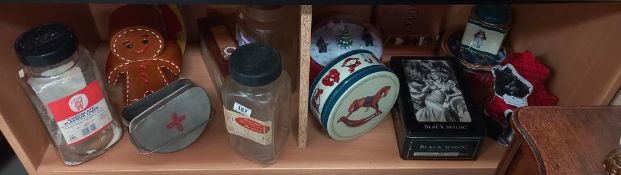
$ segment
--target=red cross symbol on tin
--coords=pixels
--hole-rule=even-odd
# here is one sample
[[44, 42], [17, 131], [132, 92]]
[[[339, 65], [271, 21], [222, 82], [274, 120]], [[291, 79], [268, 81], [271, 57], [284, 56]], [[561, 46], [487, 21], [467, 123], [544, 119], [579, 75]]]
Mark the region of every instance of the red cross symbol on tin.
[[182, 123], [185, 119], [186, 118], [185, 115], [178, 116], [176, 113], [172, 113], [171, 118], [172, 119], [171, 122], [166, 125], [166, 128], [169, 129], [174, 127], [179, 131], [183, 131], [183, 128]]

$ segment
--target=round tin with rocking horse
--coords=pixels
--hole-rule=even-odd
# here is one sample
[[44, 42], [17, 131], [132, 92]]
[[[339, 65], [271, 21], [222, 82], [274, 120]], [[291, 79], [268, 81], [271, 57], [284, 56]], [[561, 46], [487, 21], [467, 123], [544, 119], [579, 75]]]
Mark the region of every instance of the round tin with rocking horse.
[[354, 50], [341, 55], [328, 64], [318, 75], [313, 82], [309, 96], [309, 103], [311, 111], [331, 138], [338, 140], [350, 140], [358, 137], [369, 131], [379, 124], [385, 116], [389, 113], [395, 102], [398, 96], [399, 88], [399, 81], [395, 74], [388, 68], [382, 65], [371, 51], [364, 50]]

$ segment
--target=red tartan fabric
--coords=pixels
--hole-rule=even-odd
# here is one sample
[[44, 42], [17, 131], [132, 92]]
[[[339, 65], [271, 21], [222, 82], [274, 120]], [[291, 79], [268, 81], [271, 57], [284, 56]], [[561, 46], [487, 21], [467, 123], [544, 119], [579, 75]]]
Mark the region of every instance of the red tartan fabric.
[[468, 72], [464, 71], [464, 78], [470, 91], [472, 99], [472, 102], [477, 108], [483, 110], [494, 95], [493, 86], [493, 75], [490, 73], [484, 73]]
[[[550, 71], [547, 67], [539, 62], [529, 50], [522, 53], [515, 53], [507, 58], [501, 65], [512, 64], [520, 75], [530, 82], [533, 86], [533, 91], [527, 98], [529, 106], [552, 106], [557, 104], [558, 99], [547, 91], [545, 84], [546, 79], [550, 76]], [[509, 110], [513, 111], [516, 107], [505, 103], [504, 100], [496, 95], [494, 95], [490, 103], [486, 108], [487, 114], [497, 120], [501, 123], [507, 125], [508, 123], [507, 117], [505, 111]]]

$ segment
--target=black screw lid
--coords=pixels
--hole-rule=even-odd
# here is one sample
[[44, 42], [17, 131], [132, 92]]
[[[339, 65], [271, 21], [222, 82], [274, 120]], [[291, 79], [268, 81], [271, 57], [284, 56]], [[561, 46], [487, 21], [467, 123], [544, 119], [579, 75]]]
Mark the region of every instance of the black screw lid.
[[19, 58], [21, 63], [27, 66], [40, 67], [51, 65], [59, 63], [69, 58], [76, 50], [78, 46], [77, 39], [72, 29], [67, 25], [60, 23], [53, 23], [39, 26], [31, 29], [21, 34], [15, 41], [15, 50]]
[[255, 87], [266, 85], [276, 80], [280, 76], [282, 69], [281, 57], [277, 50], [263, 43], [250, 43], [237, 48], [232, 54], [229, 61], [229, 68], [232, 78], [237, 82], [243, 85]]

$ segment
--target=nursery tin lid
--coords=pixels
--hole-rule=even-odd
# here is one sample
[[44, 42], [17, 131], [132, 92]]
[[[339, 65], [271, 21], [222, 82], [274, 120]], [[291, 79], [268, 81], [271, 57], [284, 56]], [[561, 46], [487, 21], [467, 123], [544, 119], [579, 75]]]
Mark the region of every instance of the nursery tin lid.
[[373, 26], [353, 16], [340, 15], [331, 17], [323, 21], [316, 27], [314, 27], [311, 36], [311, 58], [321, 66], [325, 66], [337, 57], [350, 51], [362, 49], [370, 51], [375, 55], [380, 57], [377, 58], [379, 62], [383, 53], [383, 47], [381, 37], [379, 33]]
[[132, 104], [123, 110], [122, 114], [124, 118], [129, 124], [129, 130], [132, 141], [141, 153], [149, 154], [154, 152], [165, 153], [178, 151], [192, 144], [202, 133], [205, 128], [210, 116], [210, 102], [209, 98], [204, 90], [186, 79], [181, 79], [146, 97]]
[[[315, 80], [310, 100], [312, 112], [317, 116], [320, 122], [330, 137], [336, 140], [350, 140], [358, 137], [369, 131], [380, 123], [393, 106], [398, 96], [399, 87], [399, 83], [398, 79], [391, 70], [374, 60], [372, 52], [361, 50], [346, 53], [338, 57], [332, 62], [320, 73], [319, 77], [324, 77]], [[326, 85], [325, 78], [332, 74], [338, 74], [338, 82], [335, 84], [330, 84]], [[347, 63], [352, 63], [356, 65], [354, 69]]]

